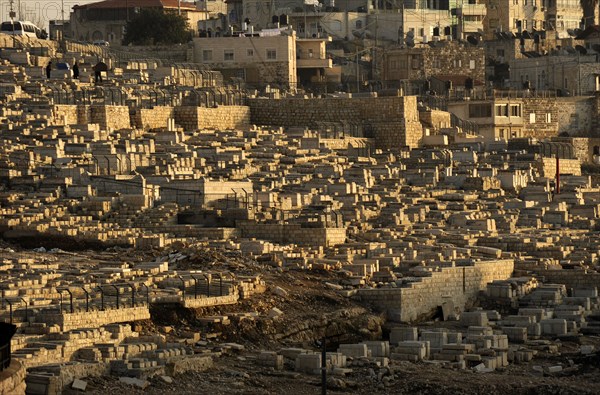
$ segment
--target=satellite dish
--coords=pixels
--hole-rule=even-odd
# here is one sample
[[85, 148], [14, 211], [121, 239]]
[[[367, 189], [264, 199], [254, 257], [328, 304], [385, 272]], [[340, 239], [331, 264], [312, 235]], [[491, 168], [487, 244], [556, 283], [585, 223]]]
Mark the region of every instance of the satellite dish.
[[475, 46], [477, 46], [479, 42], [474, 36], [470, 35], [468, 36], [467, 37], [467, 41], [471, 44]]
[[576, 45], [575, 49], [582, 55], [586, 55], [587, 53], [587, 49], [584, 47], [580, 45]]

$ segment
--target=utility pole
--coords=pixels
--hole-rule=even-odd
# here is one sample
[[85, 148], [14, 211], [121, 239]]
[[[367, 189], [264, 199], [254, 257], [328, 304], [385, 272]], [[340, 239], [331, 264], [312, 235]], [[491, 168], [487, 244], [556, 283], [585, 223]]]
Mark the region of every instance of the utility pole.
[[356, 79], [357, 93], [361, 92], [360, 91], [359, 70], [359, 52], [357, 47], [356, 60]]

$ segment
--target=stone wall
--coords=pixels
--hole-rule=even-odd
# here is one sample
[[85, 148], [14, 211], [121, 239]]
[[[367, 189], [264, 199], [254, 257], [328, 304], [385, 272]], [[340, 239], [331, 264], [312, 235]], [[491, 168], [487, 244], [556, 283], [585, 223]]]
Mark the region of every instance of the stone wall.
[[0, 395], [24, 395], [26, 388], [25, 380], [26, 374], [26, 369], [18, 360], [12, 359], [10, 366], [0, 373]]
[[79, 123], [78, 110], [76, 105], [54, 105], [53, 110], [53, 117], [51, 122], [56, 125], [73, 125]]
[[127, 106], [89, 105], [55, 105], [53, 109], [53, 114], [52, 123], [56, 125], [64, 125], [85, 124], [94, 123], [99, 124], [102, 129], [112, 128], [113, 129], [125, 129], [131, 127], [129, 109]]
[[479, 292], [486, 289], [487, 283], [497, 280], [511, 278], [514, 268], [514, 260], [494, 260], [494, 261], [475, 262], [472, 266], [456, 267], [445, 267], [431, 273], [431, 277], [421, 277], [419, 282], [411, 283], [407, 288], [377, 288], [361, 289], [358, 294], [362, 300], [370, 303], [388, 313], [388, 318], [404, 322], [410, 322], [429, 318], [435, 313], [437, 309], [445, 303], [452, 303], [457, 308], [461, 310], [476, 298]]
[[425, 126], [430, 128], [434, 131], [440, 130], [442, 128], [447, 128], [451, 127], [451, 115], [449, 112], [437, 110], [430, 110], [426, 111], [423, 111], [419, 113], [420, 120]]
[[174, 111], [173, 107], [167, 106], [157, 106], [150, 109], [139, 109], [135, 111], [133, 121], [135, 127], [146, 130], [160, 128], [166, 128], [168, 125], [168, 120], [174, 118]]
[[126, 129], [131, 127], [129, 109], [127, 106], [93, 105], [89, 107], [89, 123], [95, 123], [99, 124], [101, 128], [105, 129], [109, 128], [116, 129]]
[[[581, 163], [579, 159], [560, 159], [559, 165], [560, 167], [560, 174], [569, 174], [579, 176], [581, 175]], [[540, 171], [542, 176], [552, 178], [556, 176], [556, 158], [542, 158]]]
[[424, 80], [431, 76], [440, 75], [460, 75], [469, 76], [475, 80], [481, 82], [485, 81], [485, 48], [481, 46], [474, 46], [453, 41], [447, 41], [442, 45], [434, 47], [427, 45], [411, 48], [407, 48], [388, 50], [384, 55], [383, 66], [384, 80], [398, 80], [409, 79]]
[[315, 127], [321, 122], [358, 124], [362, 126], [366, 137], [374, 137], [377, 146], [383, 148], [417, 147], [422, 138], [423, 133], [419, 118], [416, 97], [412, 96], [402, 97], [354, 98], [284, 99], [275, 100], [251, 99], [248, 102], [251, 109], [251, 119], [253, 124], [262, 125], [293, 127]]
[[570, 143], [573, 147], [573, 151], [575, 158], [579, 159], [580, 163], [593, 163], [594, 149], [595, 147], [600, 153], [600, 138], [574, 137], [558, 137], [551, 140], [558, 142]]
[[212, 108], [185, 106], [174, 108], [174, 113], [176, 124], [182, 127], [186, 130], [211, 129], [222, 130], [243, 128], [251, 123], [250, 108], [245, 106], [224, 106]]
[[584, 270], [536, 270], [537, 275], [543, 278], [545, 283], [562, 284], [566, 285], [569, 288], [576, 288], [583, 289], [599, 287], [600, 281], [600, 273], [594, 272], [588, 272]]
[[243, 237], [261, 239], [285, 244], [292, 243], [300, 245], [333, 246], [339, 244], [344, 243], [346, 239], [346, 228], [303, 228], [298, 224], [270, 224], [258, 223], [251, 221], [238, 221], [237, 226], [241, 231]]
[[184, 307], [189, 308], [202, 308], [206, 307], [222, 305], [233, 304], [237, 303], [240, 295], [236, 292], [235, 294], [229, 295], [210, 297], [205, 296], [198, 298], [193, 298], [189, 297], [182, 300], [181, 303]]
[[567, 97], [563, 98], [557, 98], [558, 110], [558, 122], [559, 126], [558, 133], [566, 133], [572, 136], [582, 136], [592, 130], [593, 110], [594, 105], [593, 98], [589, 97]]
[[72, 313], [43, 313], [39, 315], [39, 321], [47, 323], [49, 325], [59, 325], [63, 332], [75, 329], [84, 328], [91, 328], [114, 323], [127, 322], [150, 319], [150, 314], [148, 306], [139, 307], [112, 309], [101, 311], [80, 312]]
[[540, 139], [544, 139], [558, 136], [559, 126], [558, 122], [559, 116], [558, 104], [555, 98], [522, 98], [522, 110], [523, 126], [522, 137], [534, 137]]

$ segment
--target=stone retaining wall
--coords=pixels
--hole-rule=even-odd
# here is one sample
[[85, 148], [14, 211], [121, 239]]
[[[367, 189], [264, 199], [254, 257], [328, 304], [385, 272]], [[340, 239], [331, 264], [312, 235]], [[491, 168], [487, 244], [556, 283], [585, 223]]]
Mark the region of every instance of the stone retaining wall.
[[[579, 159], [560, 159], [559, 163], [560, 169], [560, 174], [569, 174], [577, 176], [581, 176], [581, 163]], [[556, 176], [556, 158], [542, 158], [540, 171], [542, 176], [552, 178]]]
[[366, 137], [374, 137], [377, 145], [382, 148], [399, 148], [404, 146], [417, 147], [422, 139], [423, 132], [419, 119], [419, 113], [417, 109], [417, 101], [415, 96], [405, 96], [403, 97], [356, 98], [328, 98], [302, 99], [292, 98], [275, 100], [257, 99], [249, 99], [248, 103], [250, 107], [252, 123], [259, 125], [294, 127], [314, 127], [322, 122], [358, 124], [362, 126]]
[[160, 128], [166, 128], [168, 125], [168, 120], [174, 118], [174, 111], [173, 107], [167, 106], [157, 106], [150, 109], [139, 109], [135, 111], [133, 122], [134, 122], [135, 127], [146, 130]]
[[479, 292], [485, 290], [488, 283], [494, 280], [506, 279], [511, 277], [514, 269], [514, 260], [495, 260], [494, 261], [476, 262], [472, 266], [456, 267], [444, 267], [438, 271], [432, 272], [430, 277], [422, 277], [421, 281], [412, 283], [405, 288], [379, 288], [361, 289], [358, 293], [362, 300], [369, 302], [388, 313], [390, 319], [405, 322], [410, 322], [428, 318], [434, 314], [438, 307], [445, 303], [453, 303], [455, 307], [463, 310], [464, 306], [476, 298]]
[[250, 125], [250, 108], [245, 106], [222, 106], [214, 108], [210, 108], [187, 106], [182, 106], [174, 108], [174, 115], [176, 124], [182, 127], [186, 130], [211, 129], [221, 130], [232, 129], [239, 129]]
[[300, 224], [264, 224], [251, 221], [238, 221], [237, 226], [242, 232], [242, 237], [254, 238], [272, 241], [285, 244], [292, 243], [300, 245], [325, 246], [332, 246], [344, 243], [346, 239], [346, 228], [302, 228]]
[[536, 270], [536, 274], [544, 278], [545, 283], [563, 284], [570, 288], [575, 288], [584, 289], [598, 287], [600, 283], [600, 273], [594, 272], [588, 272], [584, 270]]
[[25, 367], [17, 359], [12, 359], [10, 366], [0, 373], [0, 395], [24, 395], [26, 387], [25, 381], [26, 373]]
[[201, 297], [196, 299], [189, 297], [181, 301], [182, 305], [187, 308], [199, 308], [237, 303], [239, 296], [237, 292], [235, 294], [222, 296], [210, 297]]
[[150, 313], [147, 306], [135, 307], [84, 312], [68, 313], [50, 313], [40, 314], [38, 317], [39, 322], [44, 322], [48, 325], [59, 325], [62, 332], [80, 328], [91, 328], [105, 325], [113, 323], [128, 322], [150, 319]]
[[125, 106], [93, 105], [55, 105], [53, 108], [53, 116], [52, 123], [56, 125], [64, 125], [85, 124], [94, 123], [99, 124], [102, 129], [112, 128], [113, 129], [125, 129], [131, 127], [130, 121], [129, 108]]

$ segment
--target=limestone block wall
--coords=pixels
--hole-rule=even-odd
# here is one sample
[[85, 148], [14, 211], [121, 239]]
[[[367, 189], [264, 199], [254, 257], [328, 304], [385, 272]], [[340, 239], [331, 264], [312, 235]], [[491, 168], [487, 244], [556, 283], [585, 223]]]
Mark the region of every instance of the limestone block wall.
[[117, 106], [95, 105], [91, 105], [89, 111], [89, 123], [97, 123], [104, 129], [108, 128], [119, 129], [131, 128], [129, 109], [127, 106]]
[[598, 287], [600, 283], [600, 273], [594, 272], [588, 272], [584, 270], [536, 270], [536, 274], [539, 276], [544, 277], [544, 283], [563, 284], [570, 288], [578, 288], [582, 289]]
[[182, 305], [187, 308], [201, 308], [220, 305], [233, 304], [237, 303], [240, 294], [236, 293], [235, 294], [222, 296], [210, 297], [202, 297], [197, 299], [189, 297], [181, 301]]
[[415, 96], [405, 96], [401, 97], [355, 98], [328, 98], [306, 99], [288, 98], [276, 100], [256, 99], [247, 100], [251, 110], [251, 120], [253, 124], [292, 127], [313, 127], [322, 122], [358, 124], [362, 126], [366, 137], [374, 137], [378, 146], [385, 148], [396, 148], [404, 146], [416, 147], [422, 138], [422, 129], [417, 108], [417, 101]]
[[80, 328], [85, 328], [96, 327], [114, 323], [125, 322], [129, 322], [141, 320], [150, 319], [150, 313], [147, 306], [135, 307], [128, 308], [112, 309], [101, 311], [80, 312], [72, 313], [54, 313], [40, 314], [39, 317], [40, 322], [45, 322], [50, 325], [60, 325], [62, 332]]
[[586, 96], [580, 96], [576, 97], [565, 97], [557, 98], [558, 108], [558, 123], [559, 125], [558, 134], [565, 132], [572, 136], [581, 136], [588, 132], [592, 129], [592, 121], [594, 114], [594, 99]]
[[86, 105], [54, 105], [53, 112], [52, 123], [56, 125], [66, 125], [96, 123], [99, 124], [101, 128], [105, 129], [109, 128], [118, 129], [131, 128], [129, 110], [128, 106]]
[[237, 226], [240, 230], [243, 237], [267, 240], [279, 243], [292, 243], [300, 245], [308, 245], [331, 246], [345, 242], [346, 238], [346, 228], [303, 228], [298, 224], [272, 224], [258, 223], [251, 221], [238, 221]]
[[53, 116], [51, 122], [55, 125], [70, 125], [77, 124], [79, 119], [76, 105], [54, 105], [52, 112]]
[[187, 106], [182, 106], [174, 108], [174, 117], [177, 124], [187, 130], [210, 129], [215, 129], [220, 130], [241, 128], [250, 124], [250, 108], [245, 106], [223, 106], [214, 108], [210, 108]]
[[150, 109], [138, 109], [134, 114], [133, 122], [135, 127], [146, 130], [160, 128], [164, 128], [168, 126], [168, 121], [170, 118], [174, 118], [174, 111], [173, 107], [167, 106], [157, 106]]
[[425, 126], [430, 128], [434, 130], [438, 130], [442, 128], [447, 128], [451, 127], [451, 115], [449, 112], [437, 110], [431, 110], [425, 111], [419, 113], [420, 120]]
[[522, 117], [524, 122], [523, 131], [523, 137], [534, 137], [540, 139], [550, 138], [558, 135], [559, 127], [559, 112], [556, 98], [526, 98], [521, 99], [523, 104], [522, 109]]
[[25, 366], [21, 364], [18, 360], [12, 359], [9, 367], [0, 373], [0, 395], [25, 395], [26, 386], [25, 382], [26, 372]]
[[411, 283], [407, 288], [394, 288], [362, 289], [358, 292], [362, 300], [367, 301], [387, 312], [395, 319], [405, 322], [411, 322], [430, 317], [438, 307], [447, 302], [452, 302], [454, 306], [462, 309], [468, 303], [476, 298], [479, 292], [486, 289], [487, 283], [500, 279], [506, 279], [512, 276], [514, 268], [514, 260], [495, 260], [491, 261], [477, 262], [471, 266], [457, 267], [447, 267], [435, 272], [429, 277], [422, 277], [420, 282]]
[[[581, 175], [581, 163], [579, 159], [560, 159], [559, 165], [561, 174], [569, 174], [579, 176]], [[556, 158], [542, 158], [540, 165], [540, 170], [541, 174], [545, 177], [555, 177], [556, 173]]]

